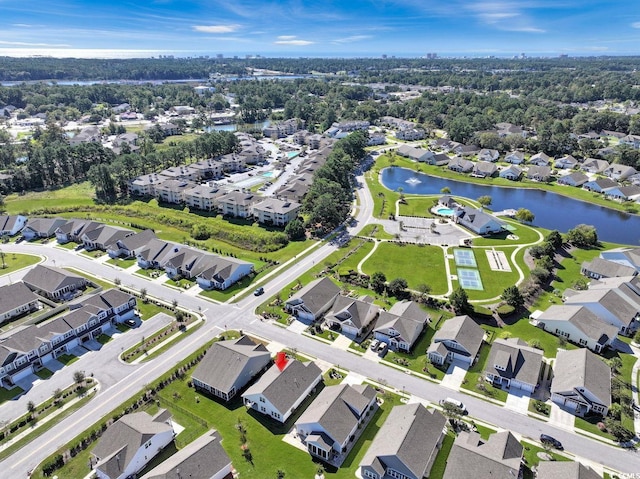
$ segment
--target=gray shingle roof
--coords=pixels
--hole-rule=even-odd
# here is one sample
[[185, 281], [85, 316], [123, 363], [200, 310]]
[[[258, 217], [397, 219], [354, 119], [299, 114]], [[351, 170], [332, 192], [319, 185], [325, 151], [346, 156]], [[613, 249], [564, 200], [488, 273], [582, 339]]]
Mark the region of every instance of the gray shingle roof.
[[608, 323], [601, 319], [584, 306], [572, 305], [553, 305], [538, 317], [538, 321], [542, 323], [546, 320], [553, 320], [568, 321], [581, 331], [588, 337], [602, 344], [617, 336], [618, 328]]
[[16, 309], [17, 308], [38, 300], [38, 298], [29, 288], [29, 287], [22, 282], [11, 284], [0, 287], [0, 315]]
[[632, 276], [637, 273], [635, 268], [597, 257], [590, 261], [586, 261], [582, 263], [582, 269], [599, 275], [603, 277], [615, 277]]
[[210, 431], [184, 447], [143, 476], [141, 479], [175, 479], [179, 478], [203, 479], [212, 477], [224, 468], [231, 464], [231, 460], [221, 445], [218, 432]]
[[586, 389], [599, 399], [603, 405], [611, 406], [611, 368], [595, 354], [585, 348], [573, 350], [559, 350], [554, 365], [554, 376], [551, 387], [551, 392], [565, 392], [582, 387]]
[[314, 362], [303, 363], [294, 359], [290, 359], [282, 372], [275, 364], [254, 384], [247, 389], [242, 397], [257, 394], [261, 394], [279, 411], [283, 414], [289, 411], [300, 397], [312, 384], [316, 383], [322, 373], [319, 367]]
[[265, 366], [270, 360], [270, 354], [264, 345], [254, 343], [248, 336], [244, 336], [235, 340], [220, 341], [213, 344], [193, 373], [192, 377], [220, 391], [229, 391], [252, 358], [263, 358]]
[[452, 340], [463, 346], [469, 353], [471, 357], [475, 357], [479, 350], [483, 340], [484, 334], [484, 330], [479, 326], [468, 315], [463, 315], [454, 317], [444, 322], [438, 331], [434, 334], [433, 343], [448, 340]]
[[459, 479], [500, 477], [504, 478], [519, 477], [523, 447], [510, 432], [493, 433], [485, 443], [478, 433], [461, 432], [456, 439], [449, 455], [443, 479]]
[[[416, 479], [421, 479], [428, 474], [427, 468], [435, 454], [447, 420], [438, 410], [429, 411], [419, 403], [395, 406], [378, 432], [362, 460], [360, 466], [375, 466], [376, 461], [384, 467], [385, 463], [396, 464], [398, 460], [412, 475]], [[399, 471], [406, 474], [404, 470]]]
[[319, 423], [330, 436], [334, 440], [342, 444], [347, 438], [359, 420], [354, 411], [363, 414], [366, 407], [376, 395], [375, 391], [370, 385], [353, 385], [341, 384], [339, 385], [329, 386], [322, 390], [318, 396], [299, 418], [295, 424]]
[[556, 479], [560, 478], [565, 479], [602, 479], [602, 477], [593, 470], [579, 462], [563, 461], [540, 461], [537, 470], [536, 479]]
[[[542, 350], [530, 347], [525, 342], [518, 338], [499, 339], [492, 343], [491, 350], [486, 365], [486, 371], [491, 374], [515, 380], [529, 384], [537, 384], [542, 362], [543, 352]], [[495, 365], [505, 367], [504, 371], [495, 368]]]
[[23, 279], [24, 283], [34, 289], [40, 290], [51, 293], [69, 285], [86, 282], [86, 280], [80, 276], [72, 273], [66, 270], [54, 267], [40, 265], [36, 265], [34, 268], [27, 272]]
[[296, 302], [296, 300], [301, 300], [307, 309], [316, 315], [322, 307], [338, 295], [340, 288], [327, 277], [323, 277], [313, 281], [294, 294], [287, 302]]
[[355, 327], [360, 329], [368, 325], [378, 314], [380, 308], [374, 304], [344, 296], [338, 296], [330, 312], [326, 316], [326, 320], [330, 321], [334, 321], [342, 324], [348, 321], [352, 322]]

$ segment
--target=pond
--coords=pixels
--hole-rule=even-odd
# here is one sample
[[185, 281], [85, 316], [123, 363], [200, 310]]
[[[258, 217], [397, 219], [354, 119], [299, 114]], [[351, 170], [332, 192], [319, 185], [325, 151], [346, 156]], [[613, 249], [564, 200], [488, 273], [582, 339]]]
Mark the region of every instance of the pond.
[[563, 196], [555, 193], [529, 188], [510, 188], [476, 184], [435, 177], [398, 167], [390, 167], [382, 170], [381, 177], [382, 185], [394, 191], [401, 187], [406, 194], [439, 194], [443, 188], [448, 187], [452, 195], [473, 199], [486, 195], [492, 196], [491, 210], [496, 211], [523, 208], [530, 210], [535, 216], [534, 225], [548, 229], [565, 232], [579, 224], [588, 224], [596, 227], [599, 239], [604, 241], [637, 246], [640, 238], [640, 216], [632, 215]]

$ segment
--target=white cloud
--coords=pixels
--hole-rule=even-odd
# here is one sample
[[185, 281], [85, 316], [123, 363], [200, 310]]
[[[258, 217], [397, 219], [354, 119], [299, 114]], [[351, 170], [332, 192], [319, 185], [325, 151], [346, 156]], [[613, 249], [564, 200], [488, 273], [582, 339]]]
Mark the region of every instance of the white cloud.
[[520, 15], [519, 13], [506, 13], [508, 12], [500, 13], [481, 13], [477, 15], [487, 23], [496, 23], [503, 20], [516, 17]]
[[352, 36], [351, 36], [334, 40], [334, 43], [351, 43], [361, 41], [372, 38], [372, 36], [370, 35], [354, 35]]
[[640, 29], [640, 22], [635, 22], [631, 24], [632, 29], [633, 28]]
[[287, 35], [278, 36], [276, 42], [275, 40], [273, 44], [282, 45], [305, 46], [313, 44], [315, 42], [306, 40], [298, 39], [297, 36]]
[[225, 33], [230, 33], [234, 32], [240, 28], [240, 25], [236, 24], [230, 24], [228, 25], [199, 25], [193, 26], [194, 30], [199, 32], [208, 33], [218, 34]]
[[501, 28], [504, 30], [517, 32], [534, 33], [544, 33], [547, 31], [545, 30], [540, 28], [529, 26], [517, 27], [519, 26], [510, 27], [506, 26]]
[[38, 43], [22, 42], [10, 41], [6, 41], [0, 40], [0, 45], [16, 46], [25, 47], [41, 47], [60, 48], [64, 48], [72, 46], [67, 44], [60, 44]]

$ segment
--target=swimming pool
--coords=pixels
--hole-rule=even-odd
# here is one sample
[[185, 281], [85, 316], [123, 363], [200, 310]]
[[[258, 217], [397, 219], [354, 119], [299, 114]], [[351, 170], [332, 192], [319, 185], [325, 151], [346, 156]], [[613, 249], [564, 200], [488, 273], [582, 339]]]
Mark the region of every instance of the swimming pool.
[[454, 214], [454, 210], [450, 208], [448, 208], [440, 207], [435, 210], [436, 213], [442, 216], [451, 216]]
[[292, 159], [298, 156], [300, 153], [296, 151], [292, 152], [287, 152], [287, 154], [286, 154], [288, 159]]
[[270, 178], [274, 177], [274, 172], [272, 171], [263, 172], [261, 176], [268, 178]]

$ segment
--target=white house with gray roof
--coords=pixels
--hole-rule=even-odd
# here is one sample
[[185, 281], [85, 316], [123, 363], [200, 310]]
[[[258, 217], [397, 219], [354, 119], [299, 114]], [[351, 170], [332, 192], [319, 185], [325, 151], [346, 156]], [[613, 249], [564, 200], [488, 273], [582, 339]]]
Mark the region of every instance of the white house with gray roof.
[[361, 477], [369, 479], [397, 478], [408, 479], [421, 479], [428, 477], [443, 440], [447, 420], [443, 414], [436, 410], [428, 410], [418, 402], [394, 407], [373, 440], [359, 466]]
[[0, 286], [0, 324], [22, 315], [38, 310], [40, 306], [38, 296], [32, 292], [30, 288], [22, 282]]
[[466, 228], [479, 235], [487, 235], [499, 232], [503, 230], [503, 224], [493, 216], [473, 207], [465, 206], [456, 209], [454, 215], [455, 221]]
[[290, 416], [313, 391], [322, 379], [322, 370], [313, 362], [304, 363], [295, 359], [288, 359], [282, 371], [276, 363], [270, 367], [259, 380], [249, 387], [242, 396], [245, 406], [270, 417], [279, 422], [285, 423]]
[[428, 162], [435, 154], [429, 150], [414, 147], [409, 145], [403, 144], [395, 151], [398, 155], [420, 162]]
[[521, 177], [523, 170], [519, 167], [515, 165], [511, 165], [499, 171], [499, 177], [507, 179], [511, 181], [517, 181]]
[[610, 165], [608, 161], [600, 159], [590, 158], [586, 158], [580, 167], [584, 171], [586, 171], [593, 174], [597, 173], [601, 173], [605, 171]]
[[571, 169], [575, 168], [578, 164], [578, 160], [576, 160], [572, 155], [568, 155], [555, 160], [554, 164], [555, 168], [562, 169]]
[[256, 376], [266, 369], [271, 364], [271, 355], [263, 344], [257, 344], [245, 335], [238, 339], [216, 342], [209, 349], [193, 373], [192, 380], [195, 388], [227, 401], [231, 399]]
[[63, 218], [33, 218], [28, 221], [27, 225], [22, 229], [22, 234], [28, 242], [35, 239], [49, 238], [55, 235], [55, 232], [57, 228], [65, 224], [67, 220]]
[[366, 331], [368, 327], [377, 317], [380, 311], [379, 307], [373, 304], [372, 298], [358, 299], [354, 299], [350, 297], [338, 295], [331, 309], [325, 317], [325, 324], [332, 329], [339, 329], [342, 334], [351, 338], [356, 338]]
[[209, 431], [175, 453], [144, 475], [140, 479], [227, 479], [232, 477], [234, 471], [231, 460], [221, 445], [221, 437], [217, 431]]
[[306, 447], [310, 454], [328, 462], [332, 462], [347, 455], [355, 443], [355, 438], [358, 428], [365, 428], [374, 415], [374, 411], [377, 406], [375, 389], [368, 385], [355, 385], [342, 384], [325, 387], [311, 404], [298, 419], [295, 424], [296, 433]]
[[580, 187], [584, 185], [589, 179], [587, 175], [580, 171], [574, 171], [569, 174], [559, 177], [557, 181], [558, 184], [576, 187]]
[[154, 417], [145, 412], [132, 413], [123, 416], [104, 431], [92, 451], [95, 461], [94, 471], [98, 479], [126, 479], [133, 476], [139, 472], [158, 454], [173, 441], [175, 434], [171, 421], [171, 417], [166, 410], [161, 409]]
[[487, 380], [497, 387], [516, 388], [530, 393], [534, 392], [537, 386], [542, 365], [543, 351], [539, 349], [528, 346], [526, 342], [518, 338], [509, 338], [505, 339], [499, 338], [492, 343], [484, 374]]
[[436, 331], [433, 337], [432, 342], [427, 351], [428, 358], [433, 364], [444, 365], [454, 360], [459, 360], [466, 363], [470, 366], [474, 363], [478, 355], [484, 339], [485, 332], [473, 319], [466, 315], [454, 317], [444, 322], [438, 331]]
[[113, 243], [107, 246], [107, 252], [111, 258], [115, 258], [119, 257], [126, 258], [135, 258], [138, 252], [144, 249], [151, 239], [157, 239], [155, 234], [150, 228], [142, 231], [117, 240]]
[[578, 462], [568, 461], [541, 461], [536, 468], [536, 479], [556, 479], [560, 478], [565, 479], [602, 479], [602, 476], [597, 473], [592, 469]]
[[513, 151], [508, 153], [507, 153], [505, 157], [505, 162], [517, 165], [523, 163], [524, 161], [524, 153], [521, 151]]
[[618, 248], [611, 250], [601, 252], [599, 256], [603, 259], [634, 268], [640, 273], [640, 248]]
[[409, 352], [417, 340], [428, 325], [430, 320], [430, 316], [420, 308], [418, 304], [412, 301], [399, 301], [393, 305], [389, 311], [384, 311], [380, 312], [374, 331], [374, 337], [380, 341], [388, 344], [391, 349]]
[[89, 251], [97, 249], [99, 250], [106, 251], [109, 246], [127, 237], [135, 234], [134, 231], [128, 229], [107, 225], [101, 225], [101, 226], [82, 234], [80, 238], [85, 249]]
[[223, 257], [215, 255], [208, 255], [208, 264], [206, 268], [195, 277], [198, 284], [202, 289], [209, 290], [213, 289], [224, 290], [239, 281], [253, 272], [254, 268], [254, 264], [231, 257]]
[[340, 288], [328, 277], [324, 277], [315, 280], [305, 286], [285, 301], [285, 309], [302, 322], [310, 323], [318, 319], [331, 308], [336, 298], [340, 292]]
[[456, 438], [449, 454], [443, 479], [496, 478], [517, 479], [522, 477], [522, 459], [524, 448], [510, 431], [505, 431], [493, 434], [486, 440], [482, 439], [479, 433], [462, 431]]
[[87, 233], [102, 226], [102, 223], [89, 220], [74, 219], [70, 219], [63, 225], [56, 229], [55, 233], [57, 242], [61, 244], [67, 243], [71, 241], [78, 243], [82, 242], [81, 237], [82, 234]]
[[27, 222], [27, 217], [20, 215], [0, 215], [0, 236], [14, 236], [23, 229]]
[[581, 273], [590, 278], [598, 280], [603, 278], [620, 277], [627, 277], [634, 276], [639, 272], [633, 267], [629, 266], [612, 261], [597, 257], [589, 261], [583, 262], [581, 266]]
[[606, 416], [611, 403], [611, 369], [601, 358], [586, 349], [566, 350], [559, 349], [554, 364], [554, 375], [551, 386], [551, 401], [567, 409], [573, 414], [581, 416], [591, 413]]
[[605, 288], [582, 291], [564, 298], [565, 305], [580, 305], [585, 307], [601, 319], [610, 324], [617, 327], [620, 333], [628, 336], [638, 329], [640, 314], [640, 292], [627, 287], [619, 287], [609, 289]]
[[631, 176], [637, 173], [637, 170], [631, 166], [627, 165], [620, 164], [614, 163], [604, 170], [603, 174], [608, 177], [616, 181], [623, 181], [627, 179]]
[[601, 353], [605, 348], [609, 347], [616, 338], [618, 333], [618, 328], [604, 321], [584, 306], [576, 305], [552, 305], [537, 318], [538, 325], [548, 332], [573, 343], [587, 348], [597, 353]]

